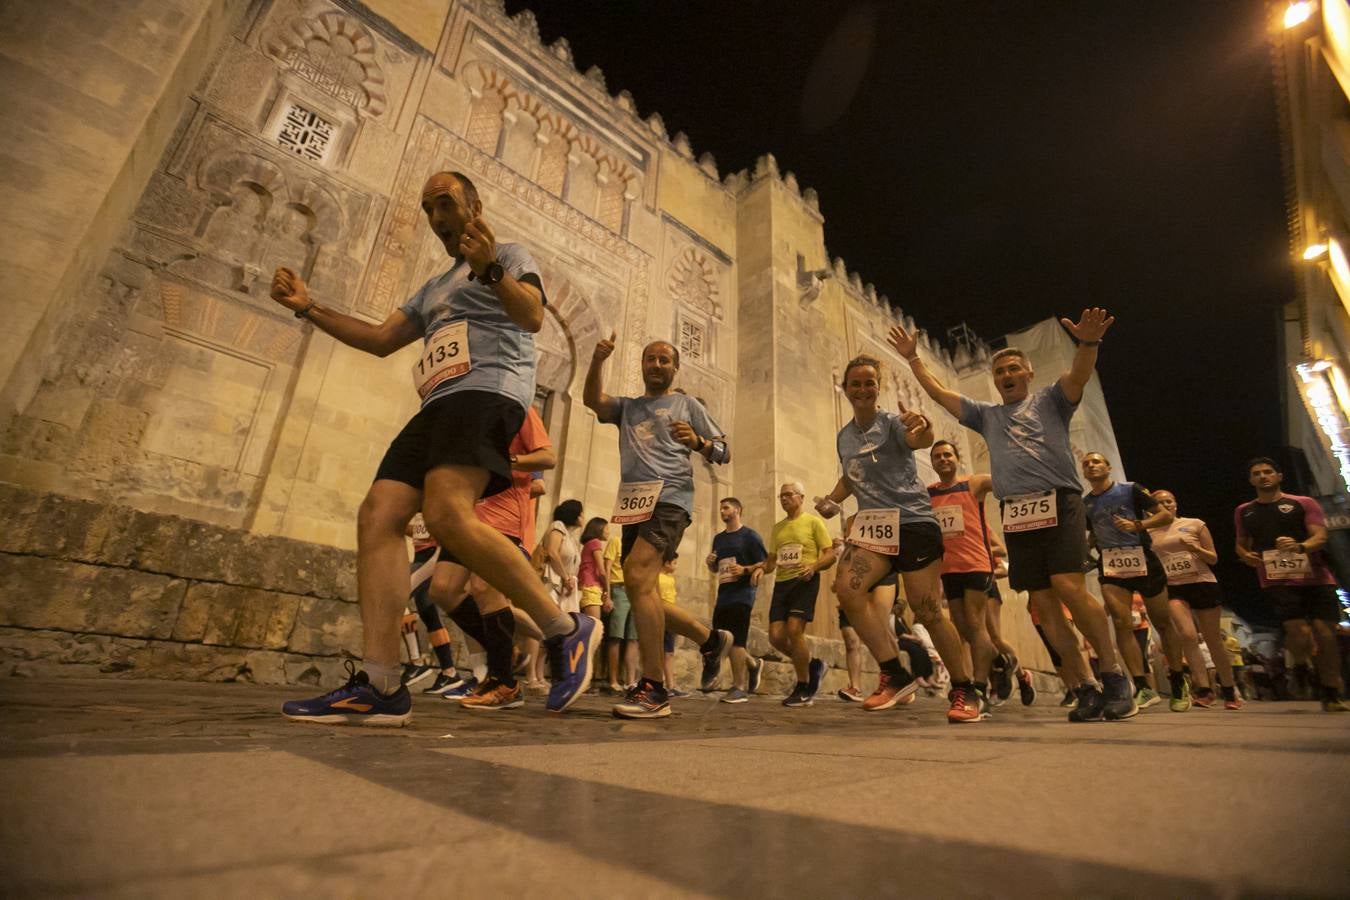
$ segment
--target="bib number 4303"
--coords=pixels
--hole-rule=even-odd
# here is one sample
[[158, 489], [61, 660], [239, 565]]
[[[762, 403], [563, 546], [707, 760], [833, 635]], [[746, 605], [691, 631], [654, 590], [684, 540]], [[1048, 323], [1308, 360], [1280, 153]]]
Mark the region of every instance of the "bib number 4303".
[[1127, 578], [1138, 577], [1147, 575], [1147, 565], [1144, 550], [1140, 547], [1128, 547], [1124, 548], [1106, 548], [1102, 550], [1103, 576], [1117, 578]]

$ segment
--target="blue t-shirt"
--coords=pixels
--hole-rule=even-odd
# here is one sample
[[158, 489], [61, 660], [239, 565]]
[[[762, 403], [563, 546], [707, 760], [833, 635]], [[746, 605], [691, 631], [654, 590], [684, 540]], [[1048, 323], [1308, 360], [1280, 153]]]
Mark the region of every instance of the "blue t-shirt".
[[[469, 280], [471, 270], [465, 261], [457, 261], [450, 270], [429, 280], [399, 309], [424, 332], [424, 341], [445, 325], [457, 320], [467, 320], [471, 371], [440, 383], [422, 399], [422, 406], [455, 392], [471, 390], [491, 392], [515, 399], [525, 409], [534, 399], [536, 359], [534, 336], [512, 321], [494, 290], [477, 279]], [[541, 288], [537, 265], [528, 251], [517, 243], [504, 243], [497, 246], [497, 260], [507, 274]]]
[[1078, 404], [1069, 402], [1057, 380], [1053, 385], [1034, 392], [1020, 402], [1008, 404], [984, 402], [962, 396], [959, 423], [983, 435], [989, 449], [993, 492], [1001, 498], [1062, 488], [1081, 490], [1069, 437], [1069, 424]]
[[721, 429], [697, 400], [682, 393], [672, 392], [658, 397], [613, 397], [615, 418], [602, 420], [619, 426], [621, 475], [622, 483], [662, 481], [663, 486], [657, 501], [679, 506], [692, 515], [694, 489], [691, 450], [675, 440], [671, 434], [671, 424], [676, 421], [687, 422], [699, 436], [709, 440], [724, 437]]
[[1130, 482], [1116, 482], [1100, 495], [1087, 492], [1083, 498], [1087, 521], [1087, 526], [1099, 548], [1116, 548], [1151, 547], [1151, 539], [1146, 531], [1139, 534], [1134, 534], [1120, 530], [1113, 524], [1113, 516], [1118, 515], [1127, 519], [1141, 519], [1147, 517], [1157, 507], [1157, 503], [1137, 484]]
[[900, 523], [936, 522], [927, 488], [920, 480], [914, 453], [906, 442], [906, 429], [899, 415], [882, 409], [864, 432], [853, 419], [846, 423], [837, 435], [837, 450], [843, 472], [858, 503], [858, 509], [900, 509]]
[[[723, 531], [714, 536], [712, 544], [713, 553], [718, 561], [727, 558], [733, 558], [742, 566], [750, 566], [763, 561], [768, 557], [761, 538], [753, 529], [743, 526], [734, 532]], [[751, 583], [750, 573], [745, 573], [735, 581], [718, 584], [717, 606], [732, 604], [754, 605], [756, 590]]]

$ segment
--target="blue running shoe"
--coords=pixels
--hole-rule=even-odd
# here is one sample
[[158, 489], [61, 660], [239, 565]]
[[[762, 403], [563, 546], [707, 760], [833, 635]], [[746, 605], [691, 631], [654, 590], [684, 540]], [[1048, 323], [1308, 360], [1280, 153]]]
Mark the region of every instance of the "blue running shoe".
[[440, 693], [443, 699], [456, 701], [473, 693], [479, 685], [478, 679], [471, 675], [469, 677], [461, 679], [458, 685], [448, 688]]
[[367, 674], [363, 671], [357, 671], [353, 662], [348, 659], [345, 664], [349, 678], [345, 685], [329, 693], [312, 699], [286, 701], [282, 707], [282, 714], [290, 720], [330, 724], [354, 724], [370, 726], [402, 727], [411, 720], [411, 697], [406, 687], [400, 685], [397, 691], [387, 696], [382, 695], [370, 685]]
[[551, 685], [546, 703], [547, 711], [562, 713], [586, 691], [591, 681], [593, 657], [600, 638], [597, 628], [598, 620], [570, 612], [576, 626], [571, 634], [552, 638], [544, 642], [550, 670]]

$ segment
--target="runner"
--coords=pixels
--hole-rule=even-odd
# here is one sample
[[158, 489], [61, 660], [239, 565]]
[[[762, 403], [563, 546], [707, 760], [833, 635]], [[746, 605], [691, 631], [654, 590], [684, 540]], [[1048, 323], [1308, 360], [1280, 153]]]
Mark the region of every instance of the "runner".
[[718, 591], [713, 616], [713, 629], [728, 631], [733, 637], [733, 647], [730, 654], [733, 674], [733, 687], [721, 699], [722, 703], [745, 703], [758, 687], [763, 662], [751, 657], [747, 650], [748, 634], [756, 593], [767, 554], [761, 538], [754, 530], [741, 524], [742, 502], [733, 496], [720, 500], [718, 511], [725, 528], [713, 538], [712, 549], [706, 560], [707, 567], [718, 577]]
[[695, 398], [671, 390], [680, 365], [678, 350], [668, 342], [656, 341], [644, 348], [641, 361], [645, 393], [639, 397], [612, 397], [604, 392], [602, 372], [605, 360], [614, 352], [615, 334], [597, 343], [585, 381], [584, 402], [604, 423], [618, 425], [622, 482], [611, 521], [623, 525], [621, 558], [625, 584], [636, 622], [642, 676], [623, 702], [614, 707], [614, 715], [626, 718], [664, 717], [670, 712], [663, 672], [663, 637], [667, 628], [696, 642], [703, 656], [702, 688], [712, 689], [733, 643], [732, 634], [708, 627], [677, 606], [663, 607], [658, 590], [658, 577], [663, 563], [675, 558], [682, 535], [690, 522], [694, 492], [690, 453], [699, 453], [708, 463], [725, 464], [731, 459], [727, 443], [719, 427]]
[[[1009, 550], [1011, 588], [1029, 592], [1048, 637], [1059, 650], [1080, 702], [1069, 715], [1070, 722], [1127, 718], [1137, 713], [1130, 682], [1120, 667], [1104, 611], [1086, 589], [1082, 569], [1086, 548], [1081, 491], [1069, 439], [1068, 424], [1094, 371], [1100, 341], [1115, 319], [1100, 308], [1085, 309], [1078, 323], [1060, 320], [1078, 342], [1073, 364], [1054, 384], [1034, 392], [1029, 389], [1035, 373], [1022, 351], [1008, 347], [993, 354], [991, 369], [1002, 403], [976, 401], [948, 389], [928, 371], [918, 353], [917, 337], [899, 326], [891, 329], [890, 344], [907, 360], [924, 391], [965, 426], [983, 435], [990, 451], [993, 491], [1001, 502], [1004, 536]], [[1101, 659], [1105, 694], [1086, 668], [1060, 603], [1066, 605]]]
[[811, 658], [805, 636], [805, 626], [813, 620], [819, 591], [820, 573], [835, 565], [835, 555], [833, 543], [823, 520], [803, 510], [804, 488], [799, 482], [786, 482], [780, 488], [778, 498], [786, 517], [773, 526], [764, 572], [775, 576], [773, 596], [769, 614], [769, 639], [772, 646], [792, 661], [797, 680], [793, 689], [782, 702], [787, 707], [811, 706], [827, 669], [822, 659]]
[[[407, 534], [413, 544], [413, 555], [410, 568], [410, 595], [416, 614], [423, 622], [439, 666], [431, 668], [435, 676], [433, 683], [422, 691], [423, 694], [438, 695], [462, 686], [465, 682], [455, 667], [449, 632], [441, 620], [438, 608], [428, 595], [433, 572], [441, 549], [431, 537], [419, 512], [409, 523]], [[402, 682], [412, 690], [418, 681], [418, 672], [408, 672]], [[405, 637], [408, 622], [405, 614]]]
[[[846, 669], [849, 681], [848, 685], [837, 692], [837, 697], [843, 701], [860, 703], [867, 699], [861, 688], [862, 653], [863, 649], [860, 637], [848, 618], [841, 602], [836, 597], [838, 623], [846, 650]], [[897, 603], [898, 583], [898, 574], [892, 571], [882, 579], [872, 591], [870, 600], [874, 617], [884, 621], [890, 621]], [[844, 520], [843, 537], [833, 540], [837, 557], [845, 545], [855, 517], [851, 515]], [[916, 679], [922, 686], [923, 680], [919, 669], [911, 666], [912, 673], [921, 676]], [[824, 501], [817, 496], [814, 501], [818, 509]], [[888, 628], [888, 637], [894, 637], [894, 631]], [[903, 608], [903, 599], [898, 603]]]
[[1259, 583], [1283, 623], [1285, 642], [1306, 655], [1315, 643], [1322, 710], [1341, 713], [1350, 710], [1342, 700], [1341, 661], [1335, 631], [1340, 612], [1336, 588], [1324, 551], [1328, 536], [1323, 511], [1315, 499], [1281, 492], [1282, 469], [1270, 458], [1258, 457], [1247, 464], [1248, 480], [1256, 491], [1256, 498], [1240, 505], [1235, 511], [1236, 549], [1240, 560], [1256, 570]]
[[991, 701], [993, 705], [1000, 705], [1010, 697], [1013, 681], [1017, 684], [1022, 705], [1034, 705], [1037, 695], [1031, 673], [1022, 668], [1014, 647], [1003, 638], [1001, 632], [1001, 616], [1003, 600], [997, 579], [1007, 578], [1006, 548], [994, 533], [988, 533], [990, 548], [994, 563], [994, 569], [988, 593], [989, 601], [986, 605], [986, 627], [996, 652], [990, 671]]
[[976, 474], [963, 478], [956, 477], [960, 462], [959, 449], [946, 440], [935, 442], [930, 451], [930, 460], [940, 480], [927, 487], [941, 532], [944, 546], [941, 573], [942, 590], [947, 600], [952, 622], [969, 648], [975, 690], [982, 704], [988, 705], [990, 667], [996, 652], [987, 630], [986, 613], [994, 565], [985, 518], [984, 501], [991, 491], [991, 478], [986, 474]]
[[631, 606], [623, 580], [623, 572], [620, 559], [622, 543], [618, 528], [610, 529], [604, 555], [610, 590], [610, 608], [605, 626], [605, 635], [609, 678], [607, 688], [609, 693], [616, 694], [625, 692], [636, 680], [636, 660], [635, 655], [636, 625], [631, 613]]
[[[1174, 518], [1170, 525], [1150, 530], [1154, 548], [1166, 573], [1174, 623], [1186, 648], [1195, 642], [1197, 627], [1214, 660], [1225, 709], [1236, 710], [1244, 705], [1237, 692], [1235, 675], [1221, 629], [1221, 597], [1218, 582], [1211, 568], [1219, 560], [1207, 525], [1200, 519], [1179, 517], [1176, 498], [1171, 491], [1157, 490], [1152, 495]], [[1213, 698], [1196, 691], [1195, 703], [1207, 707]], [[1188, 652], [1188, 657], [1193, 672], [1200, 661]]]
[[278, 303], [346, 345], [383, 357], [423, 337], [423, 351], [413, 369], [414, 384], [422, 400], [421, 409], [391, 444], [358, 513], [358, 588], [363, 624], [363, 670], [351, 669], [347, 684], [318, 698], [284, 703], [282, 711], [289, 718], [314, 722], [403, 726], [410, 720], [411, 696], [399, 682], [399, 636], [407, 558], [404, 529], [420, 509], [433, 538], [523, 608], [542, 627], [556, 678], [546, 703], [548, 710], [563, 712], [588, 687], [597, 635], [594, 621], [564, 614], [551, 600], [517, 547], [474, 515], [474, 502], [511, 486], [509, 443], [521, 426], [534, 395], [535, 361], [533, 334], [542, 327], [546, 302], [537, 268], [527, 249], [515, 243], [497, 244], [472, 181], [460, 173], [442, 172], [431, 175], [422, 190], [422, 206], [431, 228], [455, 261], [378, 326], [329, 308], [311, 298], [304, 280], [292, 270], [280, 267], [274, 275], [270, 296]]
[[890, 572], [898, 571], [904, 584], [904, 594], [917, 622], [926, 627], [952, 677], [949, 723], [979, 722], [986, 714], [971, 681], [958, 632], [941, 611], [942, 536], [928, 494], [919, 479], [914, 451], [933, 444], [932, 425], [924, 415], [901, 408], [899, 415], [878, 408], [880, 361], [861, 355], [845, 365], [843, 389], [854, 416], [838, 433], [836, 444], [844, 475], [817, 507], [827, 517], [839, 512], [839, 503], [852, 494], [858, 507], [833, 587], [850, 621], [879, 664], [879, 687], [861, 704], [865, 711], [878, 711], [911, 701], [917, 686], [913, 676], [900, 665], [896, 648], [883, 619], [876, 615], [870, 602], [873, 588]]
[[[1084, 495], [1088, 531], [1099, 554], [1098, 571], [1103, 598], [1116, 630], [1118, 648], [1136, 683], [1135, 701], [1141, 708], [1157, 702], [1157, 694], [1148, 684], [1146, 656], [1135, 639], [1132, 612], [1132, 593], [1138, 592], [1168, 663], [1171, 692], [1170, 710], [1182, 713], [1191, 707], [1190, 694], [1183, 668], [1182, 641], [1173, 624], [1165, 571], [1151, 547], [1150, 529], [1170, 526], [1174, 517], [1149, 492], [1133, 482], [1113, 482], [1110, 465], [1102, 453], [1088, 452], [1081, 461], [1082, 470], [1092, 489]], [[1192, 667], [1192, 682], [1207, 690], [1208, 678], [1204, 666]]]

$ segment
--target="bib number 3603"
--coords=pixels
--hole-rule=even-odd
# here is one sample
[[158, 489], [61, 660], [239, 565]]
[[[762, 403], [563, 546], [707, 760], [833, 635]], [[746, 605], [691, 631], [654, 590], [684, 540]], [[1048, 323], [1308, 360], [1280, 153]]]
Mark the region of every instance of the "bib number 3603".
[[415, 387], [420, 397], [424, 398], [436, 387], [447, 380], [467, 374], [472, 367], [468, 340], [468, 322], [461, 320], [449, 324], [439, 329], [428, 338], [418, 359], [413, 365], [412, 372]]
[[899, 509], [891, 509], [865, 509], [858, 512], [853, 523], [848, 543], [887, 556], [898, 555]]
[[633, 524], [643, 522], [651, 518], [662, 489], [663, 483], [660, 479], [655, 481], [623, 483], [620, 487], [611, 521], [616, 524]]
[[1058, 524], [1056, 496], [1054, 490], [1039, 493], [1020, 495], [1006, 498], [1003, 503], [1003, 527], [1005, 532], [1019, 532], [1037, 530], [1054, 527]]

